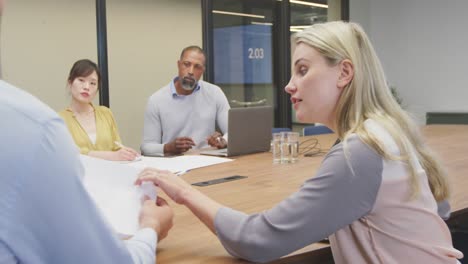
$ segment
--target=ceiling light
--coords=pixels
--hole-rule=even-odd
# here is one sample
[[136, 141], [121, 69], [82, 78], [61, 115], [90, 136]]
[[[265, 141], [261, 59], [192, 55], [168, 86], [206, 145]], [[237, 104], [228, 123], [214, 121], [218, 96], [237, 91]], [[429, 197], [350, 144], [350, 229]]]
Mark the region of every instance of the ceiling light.
[[298, 25], [296, 26], [290, 26], [290, 28], [300, 29], [304, 29], [309, 27], [312, 25]]
[[302, 31], [307, 28], [311, 26], [312, 25], [298, 25], [296, 26], [290, 26], [290, 31], [293, 32], [297, 32]]
[[228, 15], [239, 16], [249, 17], [265, 19], [265, 16], [252, 14], [243, 13], [231, 12], [216, 10], [212, 10], [212, 13]]
[[290, 28], [290, 32], [299, 32], [303, 30], [304, 29], [294, 28]]
[[258, 25], [263, 25], [272, 26], [273, 24], [274, 23], [266, 22], [262, 22], [252, 21], [251, 24]]
[[308, 2], [296, 0], [290, 0], [290, 3], [298, 4], [302, 5], [306, 5], [316, 7], [324, 8], [328, 8], [328, 5], [324, 4], [321, 4]]

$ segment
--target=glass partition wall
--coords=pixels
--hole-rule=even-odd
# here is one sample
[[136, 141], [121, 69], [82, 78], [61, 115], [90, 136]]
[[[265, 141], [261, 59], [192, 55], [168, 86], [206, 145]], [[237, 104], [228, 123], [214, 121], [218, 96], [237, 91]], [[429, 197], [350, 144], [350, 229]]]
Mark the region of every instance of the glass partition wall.
[[[291, 36], [296, 32], [298, 32], [316, 23], [322, 23], [324, 22], [345, 19], [342, 16], [342, 9], [341, 5], [342, 1], [338, 0], [326, 0], [304, 1], [297, 1], [291, 0], [290, 32]], [[289, 106], [291, 108], [292, 130], [302, 133], [303, 128], [313, 124], [302, 123], [296, 119], [295, 111], [293, 107]], [[292, 46], [290, 56], [294, 50], [294, 43], [291, 43]]]
[[204, 22], [203, 29], [204, 46], [208, 57], [208, 65], [205, 79], [218, 85], [223, 89], [232, 107], [245, 107], [263, 105], [272, 105], [275, 109], [274, 118], [276, 127], [285, 127], [302, 126], [295, 119], [288, 96], [284, 91], [284, 87], [289, 80], [291, 69], [290, 62], [292, 50], [290, 40], [291, 35], [315, 23], [341, 19], [347, 12], [347, 0], [316, 0], [312, 1], [280, 0], [205, 0], [202, 1]]
[[206, 50], [210, 58], [210, 73], [209, 80], [222, 88], [230, 103], [231, 107], [244, 107], [266, 105], [277, 106], [276, 92], [277, 82], [274, 77], [275, 57], [273, 53], [274, 49], [274, 40], [277, 34], [278, 6], [277, 0], [260, 0], [250, 1], [228, 0], [216, 0], [211, 2], [208, 14], [211, 18], [211, 22], [205, 35], [210, 35], [211, 49]]

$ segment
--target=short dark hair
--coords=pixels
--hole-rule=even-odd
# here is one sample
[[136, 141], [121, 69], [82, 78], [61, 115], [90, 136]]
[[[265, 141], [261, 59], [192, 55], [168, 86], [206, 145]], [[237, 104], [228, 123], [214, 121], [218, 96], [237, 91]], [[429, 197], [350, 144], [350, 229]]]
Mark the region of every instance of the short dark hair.
[[190, 45], [192, 46], [185, 47], [182, 51], [180, 55], [180, 59], [182, 59], [186, 51], [196, 51], [200, 53], [202, 53], [206, 60], [206, 55], [203, 49], [200, 47], [196, 45]]
[[72, 67], [69, 74], [68, 78], [68, 82], [72, 83], [76, 78], [81, 77], [86, 77], [93, 73], [95, 71], [98, 77], [98, 82], [100, 81], [101, 77], [100, 71], [96, 63], [88, 59], [83, 59], [75, 62]]

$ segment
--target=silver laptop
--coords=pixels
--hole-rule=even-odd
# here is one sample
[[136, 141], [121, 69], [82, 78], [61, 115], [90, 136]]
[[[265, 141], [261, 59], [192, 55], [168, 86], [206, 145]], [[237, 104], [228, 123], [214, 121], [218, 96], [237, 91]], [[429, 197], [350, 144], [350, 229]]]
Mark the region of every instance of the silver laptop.
[[224, 149], [208, 150], [201, 151], [200, 154], [207, 155], [223, 156], [227, 157], [259, 152], [269, 151], [273, 124], [273, 108], [270, 106], [263, 106], [259, 107], [231, 108], [228, 113], [228, 141], [227, 148]]

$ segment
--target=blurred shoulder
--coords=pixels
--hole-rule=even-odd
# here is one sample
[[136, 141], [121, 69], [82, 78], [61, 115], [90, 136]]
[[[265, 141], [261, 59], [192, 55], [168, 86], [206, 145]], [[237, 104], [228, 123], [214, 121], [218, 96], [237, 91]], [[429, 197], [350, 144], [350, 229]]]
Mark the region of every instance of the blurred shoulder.
[[[66, 131], [63, 119], [53, 110], [34, 96], [3, 81], [0, 81], [0, 116], [2, 116], [2, 128], [6, 128], [0, 130], [0, 148], [2, 151], [0, 155], [0, 160], [5, 161], [4, 165], [9, 164], [8, 166], [17, 166], [19, 160], [23, 161], [34, 156], [28, 153], [41, 153], [36, 150], [47, 148], [53, 145], [54, 140], [58, 136], [69, 136]], [[44, 139], [52, 139], [44, 141]]]
[[2, 114], [11, 118], [16, 117], [28, 120], [32, 122], [41, 123], [46, 122], [50, 120], [59, 118], [57, 113], [52, 109], [34, 96], [4, 81], [0, 80], [0, 105]]

